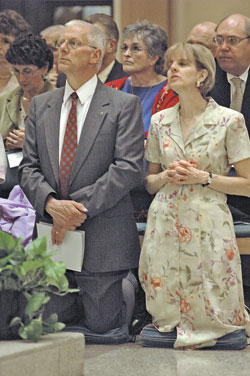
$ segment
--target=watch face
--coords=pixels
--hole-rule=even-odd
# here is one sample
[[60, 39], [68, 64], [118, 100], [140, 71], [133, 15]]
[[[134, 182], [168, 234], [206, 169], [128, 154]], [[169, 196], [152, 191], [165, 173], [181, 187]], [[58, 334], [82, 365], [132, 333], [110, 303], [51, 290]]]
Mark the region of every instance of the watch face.
[[212, 183], [212, 177], [210, 176], [209, 175], [207, 183], [210, 184]]

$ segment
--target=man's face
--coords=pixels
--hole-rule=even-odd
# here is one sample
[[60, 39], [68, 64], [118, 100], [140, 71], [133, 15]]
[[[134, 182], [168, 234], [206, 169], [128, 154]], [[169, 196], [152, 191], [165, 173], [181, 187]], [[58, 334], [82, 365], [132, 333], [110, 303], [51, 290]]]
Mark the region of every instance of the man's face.
[[59, 60], [58, 64], [59, 70], [67, 75], [71, 74], [75, 75], [84, 73], [88, 68], [91, 63], [91, 60], [95, 51], [94, 47], [89, 45], [87, 35], [89, 31], [88, 27], [84, 25], [76, 24], [66, 28], [65, 31], [59, 41], [60, 48], [59, 49]]
[[[237, 15], [230, 17], [221, 23], [219, 26], [216, 34], [218, 40], [220, 37], [220, 42], [217, 49], [217, 59], [220, 66], [225, 72], [230, 73], [236, 76], [239, 76], [244, 73], [250, 64], [250, 39], [243, 39], [247, 37], [245, 30], [245, 19]], [[238, 43], [234, 44], [230, 44], [230, 37], [238, 38]], [[235, 38], [231, 38], [232, 41]]]

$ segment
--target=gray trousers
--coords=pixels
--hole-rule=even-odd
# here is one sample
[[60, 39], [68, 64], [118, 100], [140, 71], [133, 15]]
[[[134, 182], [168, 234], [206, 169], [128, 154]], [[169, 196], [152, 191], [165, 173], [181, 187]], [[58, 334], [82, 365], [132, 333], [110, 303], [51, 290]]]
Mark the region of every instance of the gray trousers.
[[72, 293], [62, 297], [54, 295], [52, 295], [50, 300], [45, 309], [44, 316], [45, 318], [54, 313], [58, 313], [58, 319], [66, 324], [79, 324], [96, 333], [103, 334], [113, 329], [118, 328], [130, 322], [134, 306], [134, 299], [135, 289], [133, 283], [127, 278], [129, 271], [127, 270], [104, 273], [92, 273], [83, 269], [80, 273], [76, 272], [67, 271], [66, 275], [69, 281], [70, 288], [77, 288], [81, 291], [77, 293]]

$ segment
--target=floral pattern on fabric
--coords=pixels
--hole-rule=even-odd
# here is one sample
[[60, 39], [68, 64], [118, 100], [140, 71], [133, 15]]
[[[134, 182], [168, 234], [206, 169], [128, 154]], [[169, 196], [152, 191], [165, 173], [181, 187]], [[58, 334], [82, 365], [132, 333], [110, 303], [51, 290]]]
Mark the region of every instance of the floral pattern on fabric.
[[[147, 309], [152, 316], [154, 325], [162, 332], [167, 332], [177, 328], [177, 337], [174, 347], [191, 346], [213, 346], [218, 338], [226, 334], [245, 327], [249, 319], [244, 307], [240, 257], [235, 237], [232, 217], [226, 202], [226, 195], [199, 184], [178, 186], [165, 184], [156, 195], [149, 209], [147, 226], [142, 249], [139, 268], [139, 276], [146, 295]], [[201, 170], [210, 171], [215, 174], [227, 175], [233, 163], [250, 157], [250, 143], [243, 116], [237, 112], [219, 105], [210, 97], [206, 109], [193, 128], [187, 140], [183, 144], [179, 118], [179, 105], [155, 114], [152, 118], [145, 157], [151, 162], [160, 163], [163, 169], [167, 169], [169, 164], [176, 160], [188, 160], [192, 158]]]

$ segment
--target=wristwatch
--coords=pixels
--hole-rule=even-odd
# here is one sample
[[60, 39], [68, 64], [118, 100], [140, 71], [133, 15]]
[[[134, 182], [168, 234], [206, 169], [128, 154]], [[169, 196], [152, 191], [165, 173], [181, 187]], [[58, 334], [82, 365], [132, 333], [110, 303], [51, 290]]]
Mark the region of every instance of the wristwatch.
[[204, 187], [210, 185], [212, 182], [212, 174], [210, 171], [209, 174], [208, 178], [207, 183], [201, 185]]

